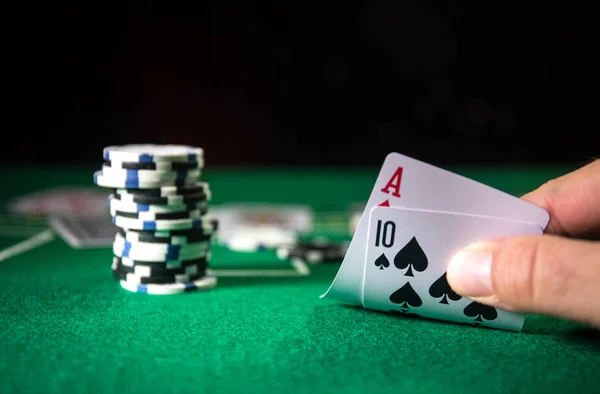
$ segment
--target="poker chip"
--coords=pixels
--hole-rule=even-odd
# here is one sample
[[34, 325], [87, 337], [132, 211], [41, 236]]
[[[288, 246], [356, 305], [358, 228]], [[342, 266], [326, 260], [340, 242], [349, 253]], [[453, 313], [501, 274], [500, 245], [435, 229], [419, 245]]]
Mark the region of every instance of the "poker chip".
[[119, 228], [118, 233], [127, 240], [133, 242], [156, 243], [161, 244], [184, 245], [210, 240], [214, 233], [213, 231], [195, 230], [173, 231], [164, 232], [158, 231], [154, 232], [148, 231], [137, 231], [135, 230], [125, 231]]
[[178, 260], [188, 260], [200, 258], [204, 258], [208, 255], [210, 246], [208, 242], [185, 245], [152, 244], [134, 243], [120, 239], [117, 237], [113, 243], [113, 252], [115, 256], [123, 258], [130, 258], [137, 261], [152, 262], [156, 262]]
[[186, 195], [170, 195], [162, 197], [153, 196], [129, 193], [118, 193], [112, 195], [112, 198], [128, 203], [146, 205], [183, 205], [196, 203], [210, 201], [210, 195], [206, 193], [201, 193]]
[[134, 269], [139, 266], [151, 268], [153, 270], [164, 270], [181, 269], [191, 265], [203, 265], [206, 270], [211, 256], [210, 252], [205, 256], [196, 259], [180, 260], [169, 260], [165, 262], [148, 262], [136, 260], [129, 258], [114, 256], [113, 265], [116, 258], [123, 267], [129, 267]]
[[204, 167], [204, 161], [200, 159], [197, 161], [192, 161], [174, 162], [170, 161], [156, 162], [131, 162], [115, 160], [105, 160], [103, 164], [104, 166], [117, 169], [132, 170], [147, 170], [170, 171], [177, 171], [201, 169]]
[[186, 219], [164, 220], [146, 220], [123, 217], [117, 215], [113, 217], [113, 223], [117, 226], [125, 229], [140, 230], [177, 230], [200, 229], [212, 230], [210, 227], [210, 222], [205, 221], [204, 217], [195, 217]]
[[133, 189], [148, 188], [156, 188], [162, 185], [175, 186], [183, 186], [192, 184], [196, 181], [194, 177], [188, 177], [169, 179], [141, 179], [137, 177], [128, 177], [127, 175], [119, 176], [111, 174], [104, 174], [103, 171], [98, 171], [94, 173], [94, 181], [98, 186], [110, 188], [129, 188]]
[[181, 145], [158, 145], [142, 144], [138, 145], [110, 146], [103, 149], [103, 163], [101, 170], [94, 172], [94, 183], [101, 187], [113, 189], [108, 199], [108, 208], [116, 229], [113, 244], [113, 258], [111, 270], [123, 289], [131, 292], [161, 295], [182, 293], [198, 290], [207, 290], [216, 286], [218, 280], [209, 270], [212, 242], [218, 228], [218, 221], [209, 215], [208, 203], [212, 197], [208, 183], [200, 180], [204, 169], [203, 149]]
[[134, 170], [114, 168], [104, 165], [102, 168], [102, 174], [112, 178], [122, 178], [130, 180], [151, 181], [157, 181], [182, 180], [189, 178], [198, 179], [201, 175], [201, 170], [197, 169], [193, 170], [165, 171], [166, 170], [148, 170], [144, 169], [140, 170]]
[[195, 147], [183, 145], [165, 145], [143, 144], [130, 144], [119, 146], [109, 146], [104, 148], [103, 153], [104, 160], [130, 162], [159, 162], [163, 161], [170, 162], [185, 162], [196, 161], [203, 158], [203, 149]]
[[133, 265], [127, 265], [123, 263], [121, 258], [115, 256], [113, 259], [112, 269], [115, 270], [126, 273], [132, 273], [138, 276], [145, 277], [161, 277], [180, 274], [205, 274], [207, 268], [208, 260], [206, 257], [198, 259], [188, 260], [182, 261], [182, 265], [179, 267], [167, 267], [166, 265], [150, 264], [142, 262], [138, 262]]
[[147, 277], [148, 276], [140, 276], [133, 273], [129, 273], [123, 272], [117, 269], [113, 269], [113, 276], [120, 280], [124, 280], [133, 284], [160, 284], [181, 283], [185, 283], [200, 279], [205, 275], [204, 273], [198, 274], [175, 274], [171, 275]]
[[208, 290], [214, 288], [217, 283], [217, 278], [211, 273], [207, 271], [207, 274], [200, 279], [191, 282], [183, 283], [153, 284], [139, 284], [131, 283], [126, 280], [121, 280], [120, 284], [123, 289], [136, 293], [143, 293], [153, 295], [171, 295], [202, 290]]
[[277, 255], [280, 259], [292, 259], [297, 258], [310, 264], [327, 263], [336, 263], [342, 261], [347, 251], [348, 247], [348, 243], [337, 243], [328, 241], [326, 238], [316, 238], [311, 240], [298, 242], [299, 243], [285, 245], [278, 247], [276, 251]]
[[133, 213], [143, 212], [166, 213], [170, 213], [190, 211], [198, 209], [204, 212], [208, 212], [208, 203], [205, 201], [201, 201], [185, 204], [160, 205], [146, 204], [140, 204], [125, 202], [117, 198], [113, 198], [110, 194], [108, 201], [110, 210], [115, 211]]
[[149, 269], [143, 270], [144, 266], [136, 266], [133, 270], [129, 267], [124, 266], [117, 261], [114, 261], [112, 267], [113, 276], [120, 280], [124, 280], [136, 284], [157, 284], [180, 283], [185, 283], [200, 279], [206, 274], [206, 270], [196, 265], [190, 265], [181, 269], [168, 269], [161, 272], [153, 271]]
[[131, 190], [119, 188], [116, 189], [116, 195], [129, 194], [139, 196], [139, 195], [155, 197], [178, 196], [183, 196], [201, 194], [206, 194], [208, 199], [210, 199], [210, 188], [207, 182], [197, 182], [194, 184], [186, 185], [185, 187], [171, 186], [165, 186], [148, 189], [139, 189]]
[[168, 212], [154, 212], [150, 211], [128, 212], [118, 210], [111, 208], [110, 209], [111, 216], [119, 216], [127, 218], [143, 220], [145, 221], [149, 220], [154, 221], [199, 218], [207, 213], [207, 209], [195, 209], [182, 211]]

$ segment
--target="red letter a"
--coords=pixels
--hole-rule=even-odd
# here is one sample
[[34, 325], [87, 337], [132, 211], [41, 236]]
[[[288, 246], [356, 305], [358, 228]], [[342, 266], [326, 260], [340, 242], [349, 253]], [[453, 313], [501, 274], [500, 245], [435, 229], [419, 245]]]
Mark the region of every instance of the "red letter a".
[[397, 169], [384, 188], [381, 189], [382, 192], [390, 194], [389, 193], [389, 189], [392, 188], [394, 189], [392, 195], [396, 197], [400, 197], [400, 188], [403, 171], [403, 167], [398, 167]]

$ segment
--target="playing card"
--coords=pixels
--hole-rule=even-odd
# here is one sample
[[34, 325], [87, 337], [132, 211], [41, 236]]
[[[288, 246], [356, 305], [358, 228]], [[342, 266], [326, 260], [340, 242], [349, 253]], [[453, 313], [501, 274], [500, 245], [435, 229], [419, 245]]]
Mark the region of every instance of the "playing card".
[[44, 190], [16, 197], [8, 205], [9, 212], [22, 215], [43, 217], [53, 215], [81, 217], [101, 216], [108, 215], [108, 207], [107, 202], [108, 194], [106, 191], [87, 187], [70, 186], [72, 187], [61, 187]]
[[521, 329], [524, 319], [523, 315], [479, 304], [457, 294], [451, 289], [446, 279], [446, 272], [449, 261], [455, 253], [475, 242], [509, 236], [542, 234], [540, 225], [488, 217], [400, 208], [373, 207], [368, 218], [368, 232], [362, 303], [364, 308], [396, 312], [461, 323], [480, 325], [517, 331]]
[[94, 217], [77, 217], [52, 215], [48, 221], [52, 229], [57, 233], [73, 248], [98, 248], [112, 246], [115, 237], [116, 229], [109, 215]]
[[238, 237], [240, 233], [250, 236], [252, 233], [252, 229], [260, 230], [267, 229], [272, 232], [273, 230], [280, 229], [282, 233], [299, 233], [311, 231], [314, 221], [314, 215], [310, 207], [301, 205], [246, 203], [235, 203], [211, 207], [210, 215], [219, 220], [219, 228], [218, 237], [220, 242], [226, 244], [230, 244], [233, 239]]
[[390, 153], [385, 159], [345, 257], [335, 278], [330, 287], [322, 297], [328, 296], [341, 301], [357, 304], [361, 302], [364, 256], [365, 257], [368, 220], [364, 215], [377, 205], [409, 208], [458, 213], [507, 219], [537, 225], [543, 231], [548, 224], [549, 216], [547, 211], [516, 197], [464, 177], [397, 153]]

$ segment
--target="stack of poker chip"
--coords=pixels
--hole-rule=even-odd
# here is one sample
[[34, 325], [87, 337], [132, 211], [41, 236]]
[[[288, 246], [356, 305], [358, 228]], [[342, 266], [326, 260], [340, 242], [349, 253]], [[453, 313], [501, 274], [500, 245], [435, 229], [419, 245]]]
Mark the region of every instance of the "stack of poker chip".
[[99, 186], [112, 189], [108, 202], [113, 222], [117, 228], [113, 249], [112, 271], [124, 289], [132, 292], [152, 294], [174, 294], [201, 289], [206, 290], [216, 286], [216, 277], [209, 271], [210, 249], [211, 241], [217, 230], [217, 221], [208, 216], [208, 204], [212, 196], [208, 183], [201, 181], [201, 176], [204, 165], [204, 157], [202, 148], [178, 145], [145, 145], [108, 146], [103, 150], [104, 162], [102, 169], [94, 173], [94, 182]]

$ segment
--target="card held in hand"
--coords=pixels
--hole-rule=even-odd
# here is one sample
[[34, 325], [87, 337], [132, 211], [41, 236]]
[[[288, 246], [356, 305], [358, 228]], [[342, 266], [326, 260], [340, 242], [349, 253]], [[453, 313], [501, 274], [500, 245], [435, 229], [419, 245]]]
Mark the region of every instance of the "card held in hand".
[[450, 260], [455, 253], [475, 242], [511, 236], [542, 234], [541, 226], [534, 224], [481, 216], [389, 207], [375, 207], [370, 210], [364, 270], [364, 281], [362, 303], [364, 308], [441, 320], [516, 331], [521, 330], [524, 320], [523, 315], [480, 304], [454, 293], [446, 279], [446, 271]]
[[[344, 259], [336, 276], [326, 293], [322, 296], [357, 305], [362, 304], [362, 289], [370, 212], [372, 208], [377, 206], [406, 208], [489, 217], [531, 224], [543, 232], [549, 221], [549, 213], [543, 209], [516, 197], [475, 181], [398, 153], [391, 153], [386, 156]], [[411, 267], [414, 274], [417, 275], [416, 267]]]

